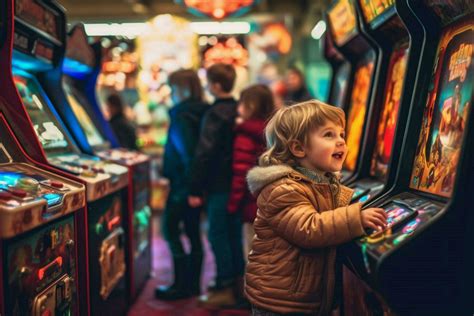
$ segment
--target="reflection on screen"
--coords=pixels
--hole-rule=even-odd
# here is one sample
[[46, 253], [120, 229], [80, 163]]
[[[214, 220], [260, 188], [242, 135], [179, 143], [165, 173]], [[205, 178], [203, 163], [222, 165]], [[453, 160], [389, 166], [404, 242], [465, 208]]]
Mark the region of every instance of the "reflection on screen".
[[60, 128], [60, 124], [49, 108], [39, 91], [40, 91], [38, 85], [34, 80], [16, 75], [15, 74], [14, 81], [17, 89], [22, 99], [24, 105], [29, 115], [40, 142], [45, 150], [49, 150], [68, 147], [68, 142], [63, 132]]
[[395, 4], [395, 0], [360, 0], [360, 5], [362, 9], [362, 12], [367, 22], [369, 22], [369, 23], [377, 17], [379, 16]]
[[344, 100], [346, 95], [347, 85], [349, 79], [350, 71], [350, 63], [345, 63], [337, 69], [337, 73], [335, 74], [336, 78], [334, 84], [334, 88], [332, 92], [331, 100], [333, 101], [332, 105], [343, 108], [344, 104]]
[[393, 52], [390, 61], [386, 85], [385, 89], [384, 106], [379, 121], [377, 133], [376, 144], [372, 157], [370, 175], [384, 179], [388, 170], [388, 166], [391, 156], [398, 114], [406, 69], [406, 65], [408, 56], [408, 49], [404, 47], [398, 50]]
[[104, 143], [104, 140], [96, 127], [93, 123], [90, 117], [83, 107], [78, 101], [74, 94], [70, 90], [66, 84], [63, 84], [70, 105], [71, 105], [72, 109], [78, 120], [83, 130], [86, 135], [89, 145], [94, 147]]
[[362, 134], [364, 126], [366, 112], [374, 65], [374, 61], [364, 61], [360, 62], [356, 69], [353, 88], [352, 90], [350, 110], [347, 123], [347, 144], [348, 152], [347, 157], [344, 163], [344, 168], [350, 171], [354, 171], [356, 166]]
[[474, 78], [472, 57], [474, 48], [474, 32], [472, 26], [472, 21], [466, 20], [444, 31], [438, 48], [436, 61], [429, 93], [424, 112], [421, 131], [414, 161], [410, 183], [411, 188], [447, 197], [451, 196], [456, 176], [456, 169], [461, 151], [461, 145], [469, 114], [473, 92]]

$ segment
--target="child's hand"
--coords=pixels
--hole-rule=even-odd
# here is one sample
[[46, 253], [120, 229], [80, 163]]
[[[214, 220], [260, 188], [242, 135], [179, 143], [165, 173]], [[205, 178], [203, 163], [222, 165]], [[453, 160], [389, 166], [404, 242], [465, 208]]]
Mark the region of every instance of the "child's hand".
[[237, 116], [235, 120], [235, 124], [238, 125], [242, 124], [244, 121], [244, 119], [242, 117], [238, 116]]
[[379, 230], [380, 227], [385, 227], [387, 223], [387, 215], [384, 210], [385, 209], [379, 208], [369, 208], [361, 211], [361, 216], [362, 226], [365, 228], [371, 228], [375, 230]]

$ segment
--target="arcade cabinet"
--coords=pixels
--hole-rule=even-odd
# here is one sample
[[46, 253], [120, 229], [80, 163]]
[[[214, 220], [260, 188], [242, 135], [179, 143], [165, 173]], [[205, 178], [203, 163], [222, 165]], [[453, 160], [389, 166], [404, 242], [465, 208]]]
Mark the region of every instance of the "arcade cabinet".
[[359, 20], [354, 4], [351, 0], [335, 0], [327, 11], [327, 18], [332, 38], [337, 49], [351, 65], [352, 72], [350, 81], [352, 84], [348, 87], [348, 91], [351, 91], [350, 98], [343, 108], [345, 110], [347, 119], [346, 126], [346, 141], [348, 148], [348, 153], [342, 171], [342, 181], [346, 183], [350, 182], [356, 175], [359, 157], [364, 132], [365, 124], [369, 115], [370, 109], [369, 109], [371, 89], [375, 74], [374, 68], [377, 57], [373, 45], [361, 32], [358, 26]]
[[330, 90], [328, 96], [327, 103], [343, 109], [347, 101], [348, 90], [347, 88], [350, 84], [351, 64], [335, 49], [334, 41], [330, 32], [325, 32], [323, 39], [323, 54], [325, 58], [330, 65], [332, 71], [330, 85]]
[[[77, 282], [79, 280], [77, 250], [82, 238], [77, 234], [78, 214], [84, 213], [85, 201], [85, 187], [79, 183], [48, 171], [48, 167], [34, 162], [26, 155], [12, 131], [2, 111], [0, 115], [0, 263], [1, 270], [0, 287], [0, 315], [78, 315], [80, 303]], [[0, 68], [2, 72], [0, 84], [5, 90], [0, 91], [0, 103], [4, 108], [8, 105], [4, 95], [14, 90], [13, 84], [7, 82], [11, 61], [9, 57], [13, 23], [9, 17], [14, 13], [11, 1], [3, 1], [0, 6]]]
[[[463, 315], [473, 313], [467, 306], [473, 304], [465, 301], [466, 296], [461, 294], [461, 290], [468, 288], [460, 271], [465, 271], [464, 264], [469, 252], [464, 249], [466, 239], [472, 239], [472, 233], [465, 221], [471, 211], [468, 203], [474, 190], [472, 168], [473, 147], [467, 142], [474, 137], [472, 108], [474, 71], [473, 55], [474, 45], [474, 6], [471, 0], [443, 1], [404, 0], [396, 3], [397, 11], [406, 16], [404, 21], [412, 38], [423, 34], [423, 40], [414, 41], [412, 45], [420, 45], [420, 62], [418, 67], [405, 139], [402, 145], [395, 186], [384, 195], [366, 206], [384, 208], [388, 215], [388, 227], [378, 232], [368, 232], [368, 236], [354, 243], [349, 268], [365, 282], [370, 289], [365, 292], [353, 291], [352, 285], [346, 285], [344, 297], [359, 296], [345, 306], [346, 314], [357, 315], [364, 310], [392, 310], [399, 314], [422, 315]], [[371, 301], [368, 296], [382, 298]]]
[[353, 202], [365, 202], [370, 201], [393, 184], [400, 155], [392, 155], [401, 145], [404, 135], [407, 117], [409, 110], [414, 81], [419, 60], [419, 49], [410, 50], [410, 38], [402, 20], [396, 10], [394, 0], [381, 1], [365, 0], [358, 0], [357, 4], [362, 13], [362, 29], [377, 45], [380, 51], [377, 68], [380, 75], [374, 87], [373, 106], [371, 119], [367, 124], [367, 129], [364, 141], [364, 155], [361, 159], [357, 180], [348, 185], [354, 189]]
[[[39, 2], [32, 0], [15, 0], [14, 26], [13, 77], [9, 79], [15, 84], [18, 92], [9, 96], [8, 103], [1, 108], [15, 133], [28, 155], [38, 162], [49, 165], [60, 171], [65, 171], [86, 186], [87, 210], [78, 228], [78, 234], [86, 243], [79, 250], [79, 281], [84, 292], [80, 294], [84, 302], [81, 306], [81, 314], [102, 315], [106, 313], [121, 315], [125, 314], [127, 307], [125, 280], [126, 261], [125, 256], [127, 238], [124, 232], [123, 218], [126, 213], [128, 176], [126, 167], [105, 162], [98, 157], [82, 154], [43, 89], [42, 84], [46, 79], [61, 84], [60, 78], [48, 77], [47, 73], [62, 63], [62, 59], [66, 38], [66, 25], [64, 11], [55, 1]], [[39, 151], [31, 147], [30, 139], [35, 136], [42, 146]]]
[[[63, 72], [62, 78], [64, 91], [58, 91], [58, 84], [49, 84], [53, 105], [62, 104], [56, 108], [84, 153], [98, 156], [105, 160], [119, 164], [128, 168], [129, 179], [128, 210], [125, 219], [126, 233], [128, 237], [127, 279], [130, 301], [134, 300], [147, 281], [151, 271], [151, 210], [149, 205], [150, 193], [150, 160], [147, 155], [123, 148], [119, 148], [109, 124], [104, 118], [96, 101], [95, 89], [97, 76], [101, 69], [100, 51], [101, 47], [99, 42], [93, 47], [89, 46], [83, 24], [77, 24], [71, 28], [68, 37], [65, 60], [62, 67], [52, 71]], [[74, 125], [79, 125], [87, 138], [82, 138], [80, 134], [75, 134]]]

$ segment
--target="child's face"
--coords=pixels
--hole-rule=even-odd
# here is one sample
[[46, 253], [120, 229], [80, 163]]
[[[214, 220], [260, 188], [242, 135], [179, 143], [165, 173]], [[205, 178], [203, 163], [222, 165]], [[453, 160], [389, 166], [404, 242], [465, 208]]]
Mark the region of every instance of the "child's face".
[[306, 155], [300, 162], [303, 167], [320, 170], [326, 172], [337, 172], [341, 170], [347, 154], [347, 148], [345, 140], [345, 131], [343, 127], [333, 122], [328, 121], [325, 125], [311, 132], [309, 139], [309, 144], [303, 148]]

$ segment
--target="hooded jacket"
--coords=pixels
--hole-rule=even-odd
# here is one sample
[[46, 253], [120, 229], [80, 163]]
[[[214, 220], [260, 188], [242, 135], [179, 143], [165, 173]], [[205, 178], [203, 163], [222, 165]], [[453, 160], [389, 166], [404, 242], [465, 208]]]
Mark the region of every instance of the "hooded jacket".
[[258, 210], [254, 225], [255, 233], [247, 267], [245, 292], [250, 302], [257, 307], [278, 313], [305, 313], [317, 315], [327, 315], [330, 311], [334, 294], [336, 246], [364, 234], [360, 215], [361, 203], [348, 205], [354, 191], [342, 185], [335, 195], [329, 183], [317, 183], [287, 165], [274, 165], [264, 167], [256, 167], [249, 171], [247, 178], [250, 191], [254, 194], [258, 194], [257, 202]]
[[171, 188], [179, 188], [185, 191], [189, 191], [189, 170], [193, 162], [195, 152], [199, 137], [199, 132], [202, 118], [205, 112], [209, 108], [208, 104], [197, 101], [183, 101], [172, 108], [169, 113], [170, 117], [170, 123], [163, 161], [163, 175], [170, 180]]

